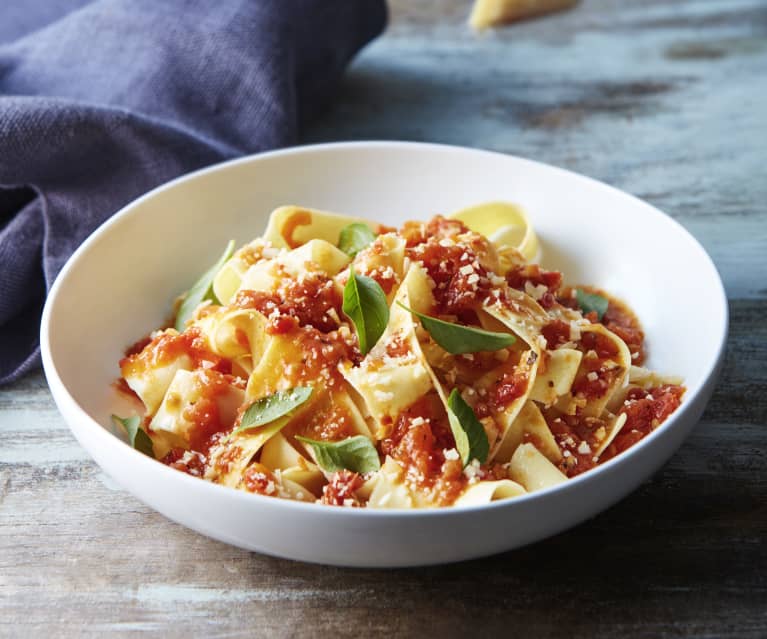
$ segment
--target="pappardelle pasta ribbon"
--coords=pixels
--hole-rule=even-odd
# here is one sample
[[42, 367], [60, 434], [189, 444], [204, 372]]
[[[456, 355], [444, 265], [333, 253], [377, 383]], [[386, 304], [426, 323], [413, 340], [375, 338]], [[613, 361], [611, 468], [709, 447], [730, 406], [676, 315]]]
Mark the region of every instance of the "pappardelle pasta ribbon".
[[[684, 391], [680, 381], [644, 369], [644, 336], [636, 318], [626, 305], [596, 288], [565, 286], [562, 274], [539, 267], [540, 242], [525, 212], [514, 204], [494, 202], [394, 228], [364, 219], [294, 206], [283, 206], [273, 212], [264, 235], [223, 257], [177, 304], [176, 327], [157, 330], [120, 360], [122, 378], [141, 404], [142, 450], [178, 470], [235, 488], [263, 495], [345, 507], [406, 508], [476, 505], [552, 487], [617, 456], [661, 424], [680, 404]], [[136, 420], [114, 422], [131, 425], [131, 441], [137, 441]]]

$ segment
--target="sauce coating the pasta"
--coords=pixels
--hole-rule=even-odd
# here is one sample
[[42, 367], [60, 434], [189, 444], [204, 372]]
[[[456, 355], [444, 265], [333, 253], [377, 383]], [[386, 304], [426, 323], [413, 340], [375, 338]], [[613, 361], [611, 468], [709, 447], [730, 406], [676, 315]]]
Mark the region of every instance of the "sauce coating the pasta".
[[626, 450], [649, 434], [669, 417], [680, 405], [684, 391], [683, 387], [676, 385], [662, 385], [662, 386], [646, 389], [635, 388], [630, 390], [620, 411], [627, 416], [626, 424], [610, 445], [605, 451], [602, 460], [605, 461]]
[[[215, 277], [210, 291], [182, 332], [167, 327], [135, 343], [120, 362], [122, 376], [116, 387], [142, 401], [147, 410], [141, 425], [151, 439], [155, 457], [176, 470], [263, 496], [305, 500], [336, 507], [436, 507], [506, 498], [543, 488], [583, 473], [621, 454], [660, 426], [681, 404], [685, 387], [640, 367], [647, 355], [640, 321], [625, 303], [596, 288], [565, 286], [563, 274], [526, 261], [513, 247], [497, 245], [456, 219], [437, 216], [425, 222], [408, 222], [399, 229], [341, 218], [323, 212], [290, 207], [276, 211], [266, 236], [245, 245]], [[375, 295], [349, 290], [352, 273], [370, 278]], [[346, 228], [355, 243], [352, 250], [326, 240]], [[603, 315], [578, 308], [584, 291]], [[303, 252], [298, 237], [315, 239]], [[369, 342], [363, 353], [359, 337], [363, 329]]]

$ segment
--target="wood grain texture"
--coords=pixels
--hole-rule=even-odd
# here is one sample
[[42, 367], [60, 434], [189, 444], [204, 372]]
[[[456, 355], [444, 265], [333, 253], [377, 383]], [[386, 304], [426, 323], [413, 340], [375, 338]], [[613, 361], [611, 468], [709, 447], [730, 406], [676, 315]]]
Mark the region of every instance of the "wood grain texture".
[[623, 637], [767, 637], [767, 283], [767, 110], [767, 2], [752, 0], [645, 1], [587, 0], [572, 11], [476, 37], [464, 27], [469, 2], [454, 0], [394, 1], [389, 33], [365, 51], [347, 75], [336, 107], [305, 133], [305, 140], [389, 138], [436, 141], [490, 148], [561, 165], [606, 181], [646, 199], [675, 217], [703, 243], [722, 273], [730, 300], [731, 330], [724, 374], [697, 431], [660, 473], [620, 504], [573, 530], [527, 548], [486, 559], [435, 568], [386, 571], [352, 570], [305, 565], [245, 552], [205, 538], [161, 517], [112, 484], [75, 442], [52, 403], [41, 374], [33, 374], [0, 393], [0, 637], [147, 635], [174, 637], [450, 636]]

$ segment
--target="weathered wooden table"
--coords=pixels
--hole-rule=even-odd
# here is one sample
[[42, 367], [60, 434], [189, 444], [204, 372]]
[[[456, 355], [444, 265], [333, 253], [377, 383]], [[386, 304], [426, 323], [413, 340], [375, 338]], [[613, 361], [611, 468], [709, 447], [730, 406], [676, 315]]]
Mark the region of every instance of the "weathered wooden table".
[[571, 531], [530, 547], [483, 560], [435, 568], [388, 571], [348, 570], [299, 564], [242, 551], [200, 536], [163, 518], [115, 486], [76, 444], [54, 406], [40, 372], [0, 391], [0, 635], [11, 637], [155, 633], [160, 636], [359, 636], [712, 637], [767, 638], [767, 151], [767, 2], [756, 0], [643, 1], [587, 0], [577, 10], [477, 37], [463, 26], [469, 3], [457, 0], [394, 3], [391, 28], [353, 66], [333, 111], [306, 133], [306, 141], [367, 138], [415, 139], [470, 145], [508, 152], [564, 166], [608, 182], [644, 198], [674, 216], [704, 244], [721, 271], [730, 298], [731, 328], [726, 368], [712, 402], [693, 436], [659, 474], [616, 507]]

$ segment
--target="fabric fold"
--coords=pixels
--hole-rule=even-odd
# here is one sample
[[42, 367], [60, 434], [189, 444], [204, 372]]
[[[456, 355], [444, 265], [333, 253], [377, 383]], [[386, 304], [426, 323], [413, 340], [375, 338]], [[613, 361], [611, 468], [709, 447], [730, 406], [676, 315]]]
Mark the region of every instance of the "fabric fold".
[[330, 103], [344, 68], [359, 49], [382, 31], [387, 17], [383, 0], [223, 0], [213, 3], [203, 1], [95, 0], [91, 2], [36, 0], [5, 9], [0, 36], [0, 170], [0, 384], [12, 381], [38, 363], [38, 318], [46, 291], [70, 254], [99, 224], [140, 194], [180, 174], [239, 155], [296, 144], [302, 126]]

